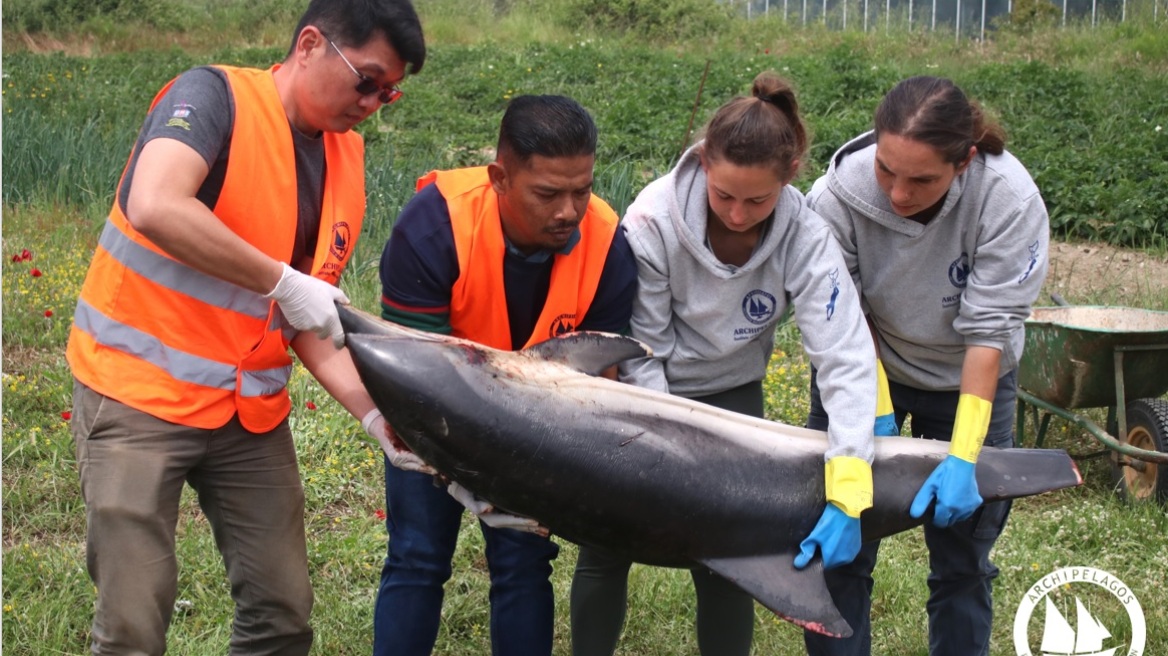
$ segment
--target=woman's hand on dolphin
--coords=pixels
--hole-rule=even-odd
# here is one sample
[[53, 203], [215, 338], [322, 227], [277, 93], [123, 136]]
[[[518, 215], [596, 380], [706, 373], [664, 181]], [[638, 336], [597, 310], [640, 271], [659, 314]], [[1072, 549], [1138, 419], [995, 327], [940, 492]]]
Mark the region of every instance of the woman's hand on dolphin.
[[[935, 497], [934, 524], [939, 527], [948, 527], [971, 516], [983, 502], [979, 492], [975, 474], [975, 465], [989, 427], [993, 402], [970, 393], [962, 393], [959, 397], [948, 456], [934, 469], [916, 496], [910, 508], [910, 515], [915, 518], [922, 517]], [[990, 349], [991, 354], [996, 367], [997, 351]]]
[[819, 520], [808, 537], [804, 539], [800, 545], [800, 553], [796, 555], [793, 565], [800, 570], [811, 562], [817, 549], [821, 552], [824, 569], [851, 563], [859, 552], [861, 545], [861, 532], [860, 519], [851, 517], [833, 503], [828, 502]]
[[824, 568], [831, 568], [851, 562], [858, 554], [861, 544], [860, 514], [872, 505], [872, 479], [870, 463], [863, 459], [850, 456], [836, 456], [825, 462], [825, 491], [827, 504], [811, 534], [800, 543], [800, 552], [794, 560], [794, 566], [799, 569], [805, 567], [813, 558], [817, 549], [821, 552]]
[[511, 514], [498, 510], [489, 502], [479, 498], [470, 491], [456, 482], [451, 482], [447, 489], [448, 493], [488, 526], [495, 528], [507, 528], [536, 534], [546, 538], [550, 533], [549, 529], [539, 524], [536, 520]]
[[916, 495], [910, 507], [910, 515], [914, 518], [922, 517], [933, 500], [936, 499], [933, 523], [942, 528], [948, 527], [971, 516], [982, 503], [983, 499], [979, 494], [976, 480], [974, 464], [950, 454], [935, 468]]
[[395, 467], [404, 471], [412, 471], [432, 475], [438, 473], [409, 449], [397, 436], [385, 420], [380, 410], [373, 408], [362, 420], [362, 426], [366, 433], [377, 441], [391, 464]]

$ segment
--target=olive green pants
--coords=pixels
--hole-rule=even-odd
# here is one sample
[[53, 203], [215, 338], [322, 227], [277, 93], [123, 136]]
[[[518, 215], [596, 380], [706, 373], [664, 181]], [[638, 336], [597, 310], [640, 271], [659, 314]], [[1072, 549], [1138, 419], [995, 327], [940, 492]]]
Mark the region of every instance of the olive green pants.
[[76, 382], [72, 425], [87, 523], [87, 567], [97, 595], [91, 638], [93, 654], [162, 655], [178, 591], [176, 532], [182, 486], [190, 484], [209, 523], [225, 565], [235, 609], [229, 654], [300, 656], [309, 652], [313, 634], [308, 622], [313, 599], [309, 580], [303, 516], [304, 499], [291, 432], [286, 420], [267, 434], [250, 434], [234, 419], [219, 429], [207, 430], [175, 425], [129, 407]]

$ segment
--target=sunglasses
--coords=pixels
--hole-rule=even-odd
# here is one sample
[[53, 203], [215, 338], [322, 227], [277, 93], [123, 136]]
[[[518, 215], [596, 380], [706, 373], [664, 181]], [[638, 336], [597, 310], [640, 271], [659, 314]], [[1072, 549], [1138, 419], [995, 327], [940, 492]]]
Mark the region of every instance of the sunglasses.
[[339, 48], [332, 40], [325, 37], [329, 43], [349, 68], [360, 79], [354, 89], [362, 96], [377, 94], [380, 102], [386, 105], [392, 104], [401, 98], [403, 92], [394, 85], [383, 87], [371, 78], [359, 72], [351, 63]]

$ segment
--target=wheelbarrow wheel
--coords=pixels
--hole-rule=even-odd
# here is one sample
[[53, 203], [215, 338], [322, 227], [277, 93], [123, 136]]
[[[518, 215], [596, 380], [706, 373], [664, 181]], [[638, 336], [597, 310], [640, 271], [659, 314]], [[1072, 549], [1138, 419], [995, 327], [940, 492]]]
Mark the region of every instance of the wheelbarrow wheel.
[[[1168, 399], [1137, 399], [1127, 404], [1127, 436], [1115, 436], [1122, 442], [1141, 449], [1164, 452], [1168, 452]], [[1128, 458], [1117, 453], [1113, 459], [1113, 473], [1116, 484], [1126, 499], [1141, 501], [1154, 499], [1163, 502], [1168, 502], [1168, 467], [1161, 467], [1151, 462], [1137, 461], [1138, 467], [1118, 463]], [[1114, 434], [1118, 429], [1113, 425], [1110, 432]]]

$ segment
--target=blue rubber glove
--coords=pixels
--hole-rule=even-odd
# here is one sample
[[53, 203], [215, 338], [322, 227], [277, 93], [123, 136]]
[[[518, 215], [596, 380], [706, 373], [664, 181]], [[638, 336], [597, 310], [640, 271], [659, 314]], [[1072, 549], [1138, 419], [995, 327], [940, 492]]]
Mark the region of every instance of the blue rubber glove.
[[979, 494], [975, 476], [975, 464], [949, 454], [933, 471], [919, 490], [910, 507], [910, 515], [914, 518], [921, 518], [935, 498], [936, 502], [933, 521], [936, 526], [944, 528], [971, 516], [984, 501]]
[[804, 568], [814, 557], [817, 547], [821, 551], [824, 568], [830, 568], [850, 563], [857, 555], [861, 546], [861, 528], [860, 519], [851, 517], [833, 503], [828, 502], [818, 522], [808, 537], [804, 539], [800, 545], [800, 552], [794, 559], [794, 566], [798, 569]]
[[878, 437], [883, 436], [900, 436], [900, 431], [897, 427], [894, 414], [883, 415], [875, 418], [873, 434]]

